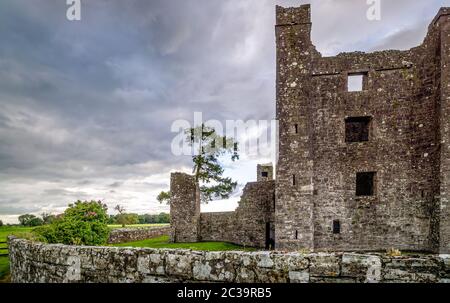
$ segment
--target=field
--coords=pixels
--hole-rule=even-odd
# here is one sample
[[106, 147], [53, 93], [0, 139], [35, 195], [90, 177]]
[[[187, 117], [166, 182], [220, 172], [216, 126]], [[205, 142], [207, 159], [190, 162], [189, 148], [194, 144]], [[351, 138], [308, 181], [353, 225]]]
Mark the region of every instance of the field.
[[256, 249], [252, 248], [244, 247], [237, 245], [233, 244], [224, 242], [208, 242], [186, 243], [169, 243], [169, 236], [163, 236], [155, 238], [140, 241], [125, 243], [115, 244], [112, 246], [123, 247], [136, 247], [159, 248], [187, 249], [209, 251], [224, 251], [237, 250], [252, 251]]

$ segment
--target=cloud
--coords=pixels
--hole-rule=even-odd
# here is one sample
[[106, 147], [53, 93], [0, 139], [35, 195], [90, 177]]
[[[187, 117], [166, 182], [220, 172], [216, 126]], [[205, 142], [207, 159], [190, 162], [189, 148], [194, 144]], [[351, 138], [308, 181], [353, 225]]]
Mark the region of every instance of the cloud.
[[[174, 134], [170, 132], [171, 123], [177, 119], [193, 120], [193, 111], [202, 111], [205, 120], [273, 119], [275, 115], [275, 5], [296, 6], [308, 1], [231, 0], [215, 1], [196, 0], [190, 1], [173, 0], [83, 1], [81, 22], [67, 22], [65, 1], [37, 0], [2, 0], [0, 7], [0, 153], [0, 218], [11, 221], [23, 213], [59, 212], [76, 199], [102, 199], [112, 208], [119, 202], [130, 211], [141, 213], [167, 211], [167, 207], [156, 202], [157, 193], [168, 188], [170, 171], [180, 170], [189, 172], [190, 157], [174, 157], [169, 149]], [[313, 41], [321, 52], [329, 56], [343, 51], [414, 47], [422, 41], [428, 24], [440, 6], [448, 5], [448, 1], [429, 0], [409, 1], [383, 1], [382, 21], [373, 23], [365, 19], [366, 5], [361, 0], [320, 0], [312, 3]], [[253, 159], [235, 164], [226, 163], [230, 174], [241, 184], [255, 179], [256, 162], [269, 159]]]

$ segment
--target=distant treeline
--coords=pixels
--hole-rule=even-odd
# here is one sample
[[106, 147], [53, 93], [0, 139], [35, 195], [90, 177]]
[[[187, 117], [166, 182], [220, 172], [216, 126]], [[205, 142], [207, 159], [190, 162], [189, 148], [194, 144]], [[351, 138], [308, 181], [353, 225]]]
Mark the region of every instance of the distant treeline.
[[[140, 224], [170, 223], [170, 215], [166, 213], [154, 214], [147, 214], [141, 215], [130, 213], [122, 213], [124, 214], [110, 215], [108, 219], [108, 224], [119, 224], [123, 225]], [[18, 217], [19, 225], [24, 226], [32, 227], [51, 224], [53, 222], [58, 219], [62, 215], [54, 215], [43, 213], [40, 217], [30, 214], [25, 214]], [[0, 221], [0, 227], [4, 223]], [[14, 224], [6, 224], [9, 225], [16, 225]]]
[[136, 224], [141, 224], [170, 223], [170, 215], [166, 213], [154, 214], [156, 215], [148, 214], [141, 215], [130, 213], [123, 213], [125, 214], [110, 215], [109, 218], [108, 224], [123, 224], [129, 225]]

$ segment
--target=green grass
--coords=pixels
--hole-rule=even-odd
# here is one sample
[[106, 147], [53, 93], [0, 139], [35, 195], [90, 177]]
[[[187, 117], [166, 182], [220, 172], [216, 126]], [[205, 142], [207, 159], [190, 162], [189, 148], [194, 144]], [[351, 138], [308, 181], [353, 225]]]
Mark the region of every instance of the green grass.
[[249, 251], [253, 251], [257, 249], [246, 247], [224, 242], [208, 242], [186, 243], [169, 243], [169, 236], [162, 236], [155, 238], [140, 241], [125, 243], [115, 244], [112, 246], [123, 247], [136, 247], [159, 248], [184, 249], [200, 250], [205, 251], [227, 251], [234, 250]]
[[[160, 224], [154, 223], [156, 224], [142, 224], [126, 225], [125, 228], [134, 228], [151, 227], [156, 227], [169, 226], [169, 224]], [[114, 224], [113, 225], [109, 225], [107, 226], [113, 229], [117, 229], [122, 228], [122, 225]]]
[[[1, 227], [0, 228], [0, 242], [4, 242], [7, 240], [7, 236], [11, 234], [17, 234], [29, 232], [33, 229], [29, 227], [13, 226], [3, 226]], [[5, 281], [9, 275], [9, 259], [6, 255], [6, 257], [0, 257], [0, 283]], [[4, 248], [8, 246], [5, 244], [0, 244], [0, 248]], [[2, 250], [0, 250], [0, 255], [1, 253], [5, 253], [8, 251]]]

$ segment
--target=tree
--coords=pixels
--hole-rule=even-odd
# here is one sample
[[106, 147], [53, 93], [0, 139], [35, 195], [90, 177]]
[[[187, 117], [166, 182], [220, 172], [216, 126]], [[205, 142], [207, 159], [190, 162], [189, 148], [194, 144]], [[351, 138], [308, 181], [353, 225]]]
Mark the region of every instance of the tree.
[[43, 218], [43, 223], [46, 224], [51, 224], [56, 218], [56, 216], [51, 214], [45, 213], [45, 212], [41, 214], [42, 220]]
[[24, 214], [26, 215], [22, 215], [18, 218], [21, 225], [26, 226], [32, 227], [35, 226], [39, 226], [43, 224], [44, 223], [42, 219], [35, 216], [36, 215], [28, 214]]
[[[193, 170], [195, 181], [199, 184], [202, 202], [206, 203], [218, 198], [223, 199], [227, 199], [237, 186], [237, 182], [235, 182], [230, 178], [223, 177], [224, 170], [218, 158], [227, 154], [231, 154], [231, 160], [235, 161], [239, 159], [238, 150], [238, 143], [233, 139], [222, 136], [216, 133], [215, 129], [202, 124], [201, 126], [185, 130], [186, 140], [190, 146], [197, 150], [198, 153], [192, 157], [193, 163]], [[170, 199], [171, 195], [170, 191], [165, 192], [163, 191], [157, 196], [157, 200], [161, 203], [165, 202], [170, 203]]]
[[157, 215], [157, 223], [170, 223], [170, 215], [167, 213], [161, 213]]
[[3, 223], [1, 219], [0, 221], [0, 227], [4, 226], [3, 225]]
[[118, 204], [115, 208], [116, 211], [120, 214], [116, 215], [116, 221], [117, 223], [122, 225], [122, 227], [125, 227], [126, 225], [137, 224], [139, 223], [139, 217], [137, 214], [133, 214], [125, 213], [125, 208], [119, 205]]

